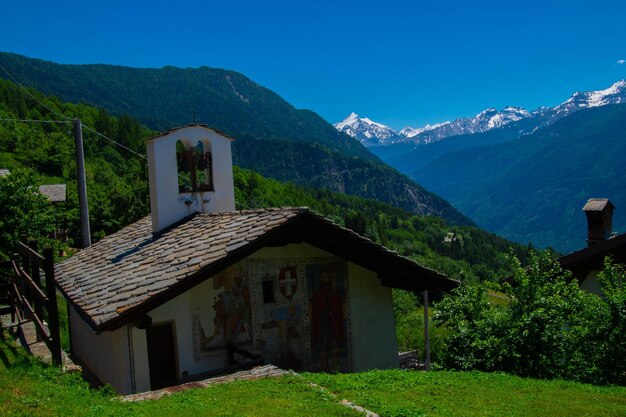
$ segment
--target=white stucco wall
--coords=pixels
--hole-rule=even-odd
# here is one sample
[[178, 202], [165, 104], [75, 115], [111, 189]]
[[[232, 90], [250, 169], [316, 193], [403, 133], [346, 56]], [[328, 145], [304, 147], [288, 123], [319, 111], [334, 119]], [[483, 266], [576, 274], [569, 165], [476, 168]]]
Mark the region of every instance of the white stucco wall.
[[130, 354], [132, 358], [131, 362], [132, 370], [131, 379], [132, 377], [133, 392], [143, 392], [151, 390], [149, 374], [148, 353], [146, 339], [146, 330], [139, 329], [133, 326], [129, 326], [130, 330], [131, 343]]
[[132, 387], [130, 374], [131, 366], [129, 352], [127, 327], [111, 332], [104, 332], [98, 335], [79, 317], [74, 308], [70, 307], [70, 319], [72, 342], [72, 353], [76, 356], [92, 371], [98, 376], [100, 380], [111, 385], [117, 393], [126, 394], [132, 393]]
[[[173, 322], [178, 364], [178, 377], [181, 381], [183, 373], [192, 375], [223, 367], [228, 365], [228, 359], [225, 352], [220, 352], [206, 358], [194, 360], [193, 333], [193, 315], [199, 304], [208, 304], [213, 301], [205, 299], [213, 280], [209, 279], [148, 313], [154, 324]], [[133, 328], [132, 333], [133, 344], [134, 373], [136, 392], [150, 390], [150, 379], [146, 339], [146, 331]]]
[[372, 369], [387, 369], [399, 366], [396, 330], [391, 289], [382, 287], [376, 274], [355, 264], [349, 263], [348, 272], [350, 279], [350, 286], [349, 299], [353, 348], [352, 353], [353, 371], [362, 371]]
[[[231, 139], [221, 135], [210, 129], [200, 126], [190, 126], [173, 131], [166, 135], [149, 140], [147, 146], [151, 212], [154, 231], [158, 231], [196, 212], [213, 213], [235, 210], [234, 187], [232, 168]], [[195, 147], [198, 141], [203, 142], [205, 149], [212, 151], [214, 191], [208, 192], [179, 193], [176, 154], [176, 143], [179, 140], [189, 147]]]

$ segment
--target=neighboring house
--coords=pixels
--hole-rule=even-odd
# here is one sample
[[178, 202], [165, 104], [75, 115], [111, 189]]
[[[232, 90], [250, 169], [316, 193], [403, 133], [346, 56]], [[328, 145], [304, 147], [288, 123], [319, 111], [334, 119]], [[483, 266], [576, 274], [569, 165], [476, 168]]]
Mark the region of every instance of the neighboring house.
[[399, 366], [391, 289], [450, 291], [457, 283], [304, 208], [281, 208], [235, 211], [230, 138], [202, 125], [190, 125], [149, 139], [148, 148], [151, 215], [107, 237], [56, 266], [58, 285], [70, 305], [69, 317], [73, 352], [102, 382], [109, 383], [118, 393], [127, 394], [160, 388], [253, 365], [263, 360], [281, 367], [317, 371], [355, 371]]
[[603, 268], [604, 261], [607, 256], [611, 256], [615, 262], [626, 264], [626, 234], [616, 235], [612, 234], [612, 217], [615, 206], [607, 199], [591, 198], [583, 208], [587, 218], [588, 232], [587, 247], [559, 258], [559, 262], [563, 268], [571, 271], [580, 284], [581, 288], [598, 295], [602, 294], [600, 284], [597, 279], [597, 275]]
[[[67, 201], [67, 197], [66, 184], [53, 184], [49, 185], [42, 185], [38, 187], [40, 194], [44, 195], [50, 202], [52, 206], [58, 205]], [[67, 229], [58, 227], [54, 229], [54, 234], [49, 236], [62, 242], [67, 242]]]
[[[38, 187], [38, 191], [49, 200], [52, 206], [55, 206], [61, 203], [66, 203], [67, 197], [66, 184], [52, 184], [50, 185], [42, 185]], [[67, 229], [60, 229], [58, 227], [50, 237], [59, 240], [63, 242], [67, 242]], [[9, 169], [0, 169], [0, 177], [11, 175]]]
[[[39, 193], [47, 197], [49, 201], [53, 204], [61, 203], [66, 201], [66, 184], [54, 184], [50, 185], [42, 185], [38, 187]], [[10, 170], [2, 168], [0, 168], [0, 177], [2, 177], [10, 175]]]
[[66, 202], [66, 194], [67, 196], [66, 188], [66, 184], [53, 184], [49, 185], [43, 185], [39, 186], [39, 191], [42, 195], [46, 196], [53, 205]]

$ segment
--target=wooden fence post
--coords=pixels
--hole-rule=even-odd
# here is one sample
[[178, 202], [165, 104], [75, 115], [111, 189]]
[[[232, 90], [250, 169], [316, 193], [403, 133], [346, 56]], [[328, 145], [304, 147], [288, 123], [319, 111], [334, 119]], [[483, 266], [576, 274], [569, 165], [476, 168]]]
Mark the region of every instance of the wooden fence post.
[[48, 312], [48, 327], [50, 331], [51, 341], [51, 351], [53, 364], [62, 365], [62, 359], [60, 339], [59, 322], [56, 293], [56, 285], [54, 275], [54, 270], [53, 249], [48, 246], [44, 248], [44, 265], [43, 267], [45, 275], [46, 287], [46, 295], [48, 299], [48, 304], [47, 308]]
[[[16, 324], [16, 316], [18, 317], [22, 315], [22, 311], [18, 312], [17, 309], [21, 307], [17, 301], [17, 297], [14, 292], [12, 287], [10, 287], [10, 292], [11, 306], [13, 307], [11, 315], [11, 322]], [[19, 275], [13, 275], [10, 281], [10, 284], [14, 284], [16, 288], [19, 288], [20, 283], [19, 282]], [[19, 253], [14, 253], [11, 259], [15, 262], [17, 262], [19, 258]]]
[[[39, 266], [37, 264], [34, 259], [30, 259], [30, 268], [24, 267], [25, 271], [31, 274], [31, 277], [35, 284], [40, 288], [42, 287], [40, 272]], [[34, 304], [35, 310], [36, 315], [42, 320], [44, 319], [43, 310], [43, 305], [37, 301], [33, 298], [32, 303]], [[34, 239], [28, 239], [28, 245], [34, 252], [38, 253], [38, 242]], [[42, 341], [42, 336], [40, 332], [36, 332], [36, 341], [38, 342]]]
[[[19, 275], [19, 288], [22, 294], [22, 297], [32, 303], [32, 298], [30, 294], [29, 287], [26, 283], [24, 278]], [[30, 260], [28, 256], [22, 253], [21, 260], [21, 266], [24, 271], [28, 271], [30, 267]], [[24, 233], [20, 238], [20, 242], [27, 246], [27, 237]]]

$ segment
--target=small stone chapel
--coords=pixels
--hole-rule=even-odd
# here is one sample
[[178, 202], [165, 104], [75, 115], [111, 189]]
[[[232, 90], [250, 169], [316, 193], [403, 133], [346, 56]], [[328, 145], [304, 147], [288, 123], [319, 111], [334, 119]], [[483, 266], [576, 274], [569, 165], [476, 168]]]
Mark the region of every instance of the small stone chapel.
[[202, 125], [190, 125], [163, 133], [148, 140], [148, 156], [151, 215], [84, 249], [55, 267], [59, 288], [68, 301], [72, 354], [101, 381], [109, 384], [120, 394], [140, 393], [267, 363], [286, 369], [347, 372], [398, 367], [398, 357], [391, 289], [450, 291], [457, 283], [305, 208], [281, 208], [235, 211], [230, 137]]

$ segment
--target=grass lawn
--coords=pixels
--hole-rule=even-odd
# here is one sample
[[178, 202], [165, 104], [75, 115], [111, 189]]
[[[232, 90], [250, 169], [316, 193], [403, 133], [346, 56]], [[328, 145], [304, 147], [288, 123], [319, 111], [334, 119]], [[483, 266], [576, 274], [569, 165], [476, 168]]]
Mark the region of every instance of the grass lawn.
[[243, 381], [200, 389], [190, 390], [154, 401], [134, 402], [122, 402], [109, 390], [91, 390], [78, 374], [65, 374], [55, 367], [46, 366], [28, 356], [20, 349], [16, 349], [0, 339], [0, 416], [151, 416], [261, 416], [338, 416], [355, 417], [363, 415], [340, 405], [327, 393], [311, 386], [302, 378], [294, 376], [254, 381]]
[[[337, 403], [342, 399], [348, 399], [383, 416], [467, 416], [480, 415], [575, 416], [579, 415], [602, 416], [626, 416], [626, 388], [602, 387], [559, 381], [548, 382], [525, 379], [498, 374], [441, 372], [375, 371], [365, 373], [343, 375], [307, 374], [254, 381], [245, 381], [186, 391], [157, 400], [132, 403], [120, 401], [112, 392], [105, 390], [92, 390], [76, 375], [63, 374], [58, 368], [45, 366], [0, 339], [0, 416], [205, 416], [360, 416], [364, 415]], [[310, 380], [337, 394], [337, 398], [310, 384]]]
[[602, 387], [559, 380], [551, 381], [536, 380], [495, 373], [437, 371], [433, 372], [393, 371], [374, 371], [357, 374], [326, 375], [322, 374], [303, 374], [307, 378], [327, 388], [339, 396], [385, 416], [522, 416], [626, 416], [626, 387]]

